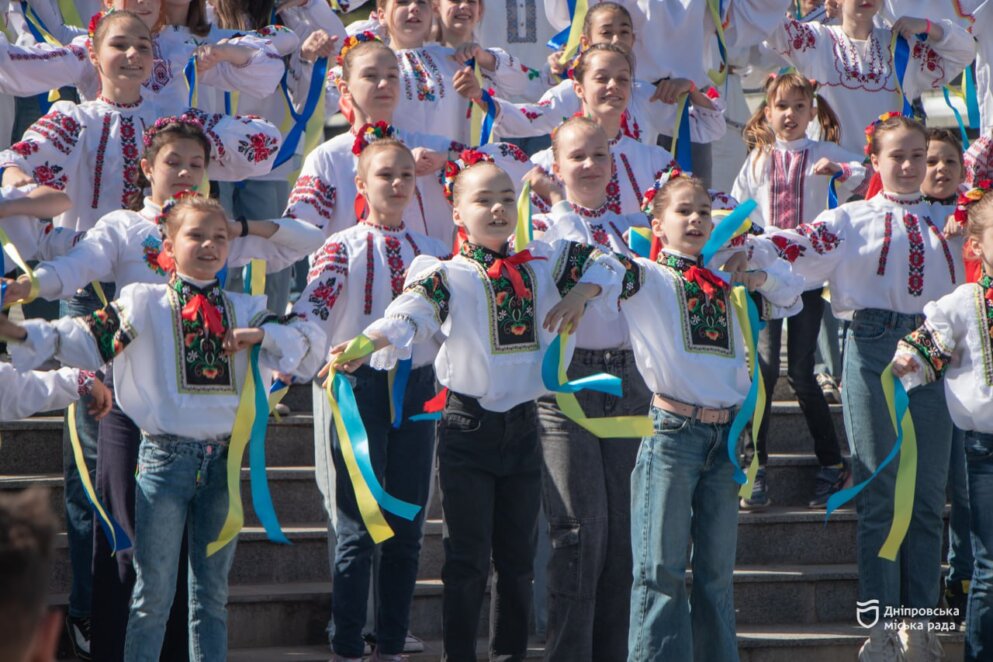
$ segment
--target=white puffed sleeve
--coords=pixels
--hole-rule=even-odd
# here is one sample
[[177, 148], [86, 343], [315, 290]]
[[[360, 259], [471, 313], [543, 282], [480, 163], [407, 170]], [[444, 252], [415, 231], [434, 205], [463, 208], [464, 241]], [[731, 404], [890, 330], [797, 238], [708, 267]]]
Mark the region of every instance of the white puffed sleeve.
[[85, 49], [73, 44], [66, 46], [54, 46], [46, 43], [27, 46], [21, 46], [10, 44], [4, 35], [0, 32], [0, 92], [17, 96], [29, 96], [43, 93], [65, 86], [76, 86], [93, 68]]
[[[917, 386], [927, 384], [941, 378], [951, 362], [957, 346], [962, 342], [964, 331], [968, 323], [963, 314], [972, 310], [972, 306], [963, 306], [961, 292], [957, 290], [935, 301], [930, 302], [924, 306], [925, 321], [920, 327], [899, 341], [894, 358], [910, 356], [918, 366], [918, 370], [906, 374], [900, 379], [907, 391]], [[979, 286], [971, 285], [969, 290]]]
[[265, 333], [261, 346], [260, 362], [273, 370], [290, 374], [303, 379], [311, 379], [324, 363], [324, 349], [327, 341], [324, 332], [315, 324], [300, 317], [293, 316], [287, 320], [281, 319], [264, 323], [260, 327]]
[[228, 261], [231, 266], [242, 266], [254, 259], [262, 259], [266, 261], [266, 273], [273, 273], [292, 265], [320, 248], [324, 241], [324, 235], [321, 229], [309, 223], [291, 218], [272, 219], [279, 227], [271, 237], [267, 238], [252, 235], [236, 238], [231, 242]]
[[227, 43], [252, 49], [254, 53], [246, 64], [239, 66], [226, 62], [221, 62], [200, 74], [199, 83], [227, 91], [238, 91], [255, 98], [265, 98], [275, 92], [285, 69], [282, 59], [271, 41], [255, 33], [229, 37]]
[[205, 133], [211, 142], [212, 151], [207, 173], [210, 179], [220, 181], [239, 181], [265, 175], [271, 170], [280, 146], [282, 138], [279, 129], [264, 119], [252, 116], [232, 116], [216, 113], [208, 113], [191, 107], [184, 112], [197, 117], [203, 124]]
[[19, 372], [9, 363], [0, 363], [0, 420], [10, 421], [28, 417], [40, 411], [61, 409], [79, 399], [86, 379], [85, 375], [93, 375], [71, 368], [64, 368], [54, 371], [33, 371]]

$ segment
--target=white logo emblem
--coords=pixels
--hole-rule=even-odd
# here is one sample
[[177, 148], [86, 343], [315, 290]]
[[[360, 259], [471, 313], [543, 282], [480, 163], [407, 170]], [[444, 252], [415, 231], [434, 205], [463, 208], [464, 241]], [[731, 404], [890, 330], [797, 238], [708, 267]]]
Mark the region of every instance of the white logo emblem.
[[860, 601], [856, 603], [857, 607], [856, 617], [859, 624], [864, 628], [868, 629], [873, 627], [879, 620], [879, 599], [871, 599], [864, 602]]

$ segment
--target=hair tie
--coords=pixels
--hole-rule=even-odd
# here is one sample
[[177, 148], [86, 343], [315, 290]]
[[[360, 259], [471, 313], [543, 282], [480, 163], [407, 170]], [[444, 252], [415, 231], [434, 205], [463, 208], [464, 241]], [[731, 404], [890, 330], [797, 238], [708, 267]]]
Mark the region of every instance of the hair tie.
[[900, 116], [900, 113], [896, 111], [891, 111], [881, 115], [866, 127], [865, 132], [866, 139], [865, 152], [866, 156], [871, 156], [875, 132], [880, 125], [889, 120]]
[[162, 206], [160, 213], [155, 216], [155, 221], [158, 226], [163, 226], [166, 222], [170, 214], [181, 201], [192, 198], [200, 197], [200, 194], [192, 190], [185, 190], [177, 193], [171, 197]]
[[339, 66], [343, 65], [347, 52], [361, 43], [376, 42], [384, 43], [373, 31], [363, 31], [352, 35], [348, 36], [343, 43], [337, 56], [336, 61]]
[[480, 163], [495, 163], [494, 158], [490, 155], [474, 149], [465, 149], [453, 160], [448, 160], [442, 172], [441, 178], [444, 194], [450, 205], [453, 204], [455, 182], [459, 175], [465, 170]]
[[153, 125], [145, 130], [143, 136], [143, 144], [146, 149], [150, 148], [155, 135], [167, 126], [171, 124], [182, 124], [190, 126], [202, 131], [205, 129], [200, 119], [191, 114], [185, 113], [178, 116], [173, 116], [161, 117], [156, 120]]
[[396, 133], [395, 128], [384, 121], [380, 121], [373, 123], [366, 123], [359, 128], [356, 132], [356, 136], [352, 148], [352, 153], [357, 156], [369, 145], [377, 140], [394, 137]]
[[968, 221], [968, 211], [971, 206], [984, 198], [987, 193], [993, 188], [993, 182], [989, 179], [977, 181], [975, 186], [967, 191], [959, 195], [954, 215], [955, 220], [964, 226]]

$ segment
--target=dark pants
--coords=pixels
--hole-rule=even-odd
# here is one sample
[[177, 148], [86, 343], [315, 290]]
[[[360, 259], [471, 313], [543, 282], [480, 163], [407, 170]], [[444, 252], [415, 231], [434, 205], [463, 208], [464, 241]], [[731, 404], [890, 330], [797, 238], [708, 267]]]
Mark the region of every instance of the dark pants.
[[[409, 376], [403, 404], [404, 421], [398, 430], [391, 425], [388, 372], [362, 366], [353, 375], [356, 401], [367, 433], [372, 466], [383, 488], [394, 497], [423, 507], [412, 522], [383, 511], [395, 535], [382, 544], [377, 587], [379, 595], [376, 623], [377, 650], [388, 655], [402, 654], [416, 581], [423, 523], [431, 478], [435, 425], [431, 421], [409, 422], [408, 417], [423, 411], [424, 402], [434, 394], [434, 373], [430, 365], [412, 370]], [[366, 618], [374, 545], [361, 518], [348, 470], [343, 458], [336, 429], [332, 427], [333, 458], [336, 472], [337, 539], [333, 572], [331, 641], [334, 652], [343, 657], [361, 657], [364, 648], [363, 631]]]
[[[97, 526], [93, 539], [93, 579], [92, 648], [93, 659], [108, 662], [123, 660], [125, 637], [135, 579], [132, 548], [112, 556], [109, 544], [101, 529]], [[135, 472], [141, 433], [135, 424], [119, 407], [116, 398], [111, 412], [99, 422], [95, 487], [106, 510], [117, 520], [133, 541], [135, 536]], [[177, 586], [160, 659], [177, 662], [188, 660], [187, 601], [188, 561], [184, 535], [177, 579]], [[104, 382], [113, 390], [113, 379], [110, 371]]]
[[503, 413], [484, 410], [476, 399], [450, 392], [439, 428], [438, 466], [444, 516], [443, 617], [444, 659], [453, 662], [475, 662], [479, 619], [492, 557], [494, 574], [490, 610], [489, 660], [505, 662], [524, 660], [527, 650], [533, 560], [540, 489], [540, 452], [538, 442], [536, 407], [534, 402], [523, 403]]
[[[821, 466], [833, 466], [843, 462], [840, 447], [828, 404], [814, 374], [814, 357], [824, 306], [821, 289], [804, 292], [802, 296], [803, 310], [787, 319], [788, 332], [787, 345], [787, 378], [796, 394], [810, 433], [814, 441], [814, 450]], [[757, 445], [760, 465], [765, 465], [767, 461], [766, 441], [771, 417], [772, 394], [780, 373], [780, 354], [783, 319], [768, 320], [766, 327], [760, 332], [758, 347], [760, 366], [767, 394], [763, 422], [757, 436]], [[753, 447], [750, 440], [746, 443], [745, 452], [746, 460], [751, 461]]]
[[[627, 659], [632, 565], [630, 520], [631, 502], [631, 477], [641, 442], [641, 438], [599, 438], [564, 416], [553, 395], [539, 399], [538, 407], [543, 461], [542, 482], [544, 507], [548, 521], [551, 552], [548, 564], [548, 608], [546, 659], [574, 662]], [[623, 397], [587, 390], [575, 396], [588, 417], [648, 415], [652, 395], [638, 371], [632, 350], [576, 350], [568, 370], [571, 380], [603, 372], [622, 378]]]

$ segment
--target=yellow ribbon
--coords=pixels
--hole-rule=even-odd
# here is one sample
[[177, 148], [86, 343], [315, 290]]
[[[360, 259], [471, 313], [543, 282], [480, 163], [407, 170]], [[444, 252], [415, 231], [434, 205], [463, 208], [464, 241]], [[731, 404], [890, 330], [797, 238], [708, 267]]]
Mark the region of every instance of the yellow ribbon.
[[[719, 44], [722, 50], [722, 54], [726, 54], [726, 40], [724, 31], [723, 22], [718, 4], [719, 0], [707, 0], [707, 4], [715, 26]], [[726, 63], [723, 59], [727, 56], [722, 56], [722, 62], [720, 71], [709, 70], [708, 76], [716, 86], [720, 86], [724, 84], [728, 74]]]
[[[757, 375], [758, 383], [757, 399], [752, 419], [752, 426], [751, 435], [757, 436], [763, 419], [766, 400], [766, 391], [761, 371], [755, 369], [755, 362], [757, 358], [757, 347], [753, 340], [751, 324], [748, 313], [746, 297], [750, 296], [744, 288], [739, 286], [732, 289], [730, 297], [733, 306], [748, 348], [747, 358], [750, 372]], [[751, 498], [754, 485], [754, 479], [759, 466], [758, 453], [754, 453], [750, 464], [746, 472], [747, 482], [740, 488], [739, 495], [747, 500]]]
[[27, 297], [11, 303], [12, 304], [2, 304], [4, 309], [12, 305], [29, 303], [37, 297], [39, 289], [39, 284], [36, 276], [33, 271], [22, 258], [18, 250], [9, 237], [1, 228], [0, 231], [0, 247], [11, 259], [28, 277], [30, 281], [30, 289]]
[[676, 106], [676, 117], [672, 132], [672, 139], [670, 148], [670, 152], [674, 157], [678, 154], [677, 149], [679, 134], [683, 118], [684, 110], [689, 101], [689, 92], [679, 96]]
[[[333, 365], [325, 382], [326, 395], [331, 409], [341, 451], [356, 498], [361, 517], [372, 540], [377, 544], [393, 537], [394, 532], [387, 522], [362, 475], [355, 457], [353, 446], [340, 410], [331, 388], [335, 377], [335, 369]], [[361, 358], [376, 350], [372, 342], [367, 336], [359, 335], [351, 341], [336, 362], [338, 364]]]
[[67, 25], [78, 27], [84, 27], [84, 24], [74, 2], [70, 0], [56, 0], [64, 22]]
[[531, 212], [530, 201], [531, 189], [530, 182], [525, 181], [517, 202], [517, 220], [515, 230], [515, 250], [519, 252], [524, 250], [531, 242], [533, 238], [533, 230], [531, 222]]
[[559, 60], [559, 65], [566, 66], [579, 51], [583, 28], [588, 10], [588, 0], [576, 0], [574, 13], [572, 17], [568, 37]]
[[[57, 47], [61, 47], [64, 45], [48, 31], [32, 9], [28, 5], [24, 14], [25, 18], [43, 39], [47, 44]], [[54, 103], [62, 98], [58, 89], [51, 89], [48, 94], [48, 103]], [[59, 4], [60, 10], [64, 0], [60, 0]]]
[[[485, 111], [476, 103], [470, 100], [470, 144], [478, 147], [481, 143], [482, 127], [485, 116]], [[481, 90], [485, 89], [479, 67], [478, 63], [473, 63], [473, 73]]]
[[104, 308], [109, 304], [108, 299], [102, 287], [102, 284], [98, 281], [92, 281], [91, 285], [94, 291], [101, 303]]
[[[895, 486], [893, 519], [889, 533], [879, 553], [880, 558], [894, 561], [908, 530], [912, 515], [917, 471], [917, 444], [914, 426], [908, 406], [899, 423], [903, 439]], [[892, 372], [892, 363], [882, 371], [881, 382], [892, 424], [895, 431], [899, 431], [897, 427], [895, 400], [896, 379]]]
[[[76, 467], [85, 492], [97, 514], [102, 521], [104, 529], [110, 539], [112, 555], [118, 550], [117, 525], [107, 513], [98, 499], [87, 468], [76, 424], [76, 403], [74, 402], [68, 406], [66, 414], [67, 418], [70, 442]], [[130, 540], [124, 548], [130, 547]]]

